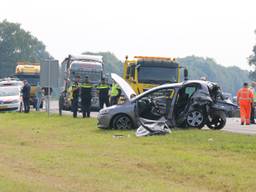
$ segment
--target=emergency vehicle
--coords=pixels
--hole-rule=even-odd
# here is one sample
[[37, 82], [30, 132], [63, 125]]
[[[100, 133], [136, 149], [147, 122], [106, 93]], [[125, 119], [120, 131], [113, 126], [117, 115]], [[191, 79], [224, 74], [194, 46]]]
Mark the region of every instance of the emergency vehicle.
[[179, 63], [177, 62], [175, 58], [165, 57], [138, 56], [136, 56], [130, 60], [127, 55], [124, 64], [123, 77], [137, 94], [139, 94], [149, 89], [165, 83], [175, 83], [180, 82], [180, 71], [181, 67]]
[[23, 104], [21, 94], [21, 90], [23, 86], [23, 82], [15, 78], [11, 78], [10, 77], [6, 78], [0, 79], [0, 111], [22, 111], [22, 108]]

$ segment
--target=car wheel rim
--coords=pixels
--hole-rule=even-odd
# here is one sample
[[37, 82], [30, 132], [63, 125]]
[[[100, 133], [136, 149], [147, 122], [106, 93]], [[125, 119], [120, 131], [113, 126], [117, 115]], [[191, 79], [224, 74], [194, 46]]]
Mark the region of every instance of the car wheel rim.
[[190, 126], [196, 127], [200, 125], [203, 121], [203, 116], [201, 112], [197, 111], [194, 111], [190, 113], [187, 118], [187, 121]]
[[211, 126], [216, 127], [217, 127], [221, 125], [222, 121], [222, 119], [220, 118]]
[[212, 129], [220, 127], [224, 122], [222, 118], [217, 118], [217, 120], [216, 118], [214, 122], [210, 124], [210, 128], [214, 128]]
[[119, 118], [118, 119], [116, 122], [116, 128], [119, 129], [130, 129], [131, 125], [131, 122], [129, 118], [124, 116], [123, 116]]

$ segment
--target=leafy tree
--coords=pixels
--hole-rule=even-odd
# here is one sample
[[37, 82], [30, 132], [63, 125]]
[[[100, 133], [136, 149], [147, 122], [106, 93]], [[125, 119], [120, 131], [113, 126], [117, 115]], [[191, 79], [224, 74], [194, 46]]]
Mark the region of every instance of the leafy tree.
[[49, 53], [45, 49], [45, 45], [35, 37], [30, 34], [31, 33], [26, 31], [21, 28], [20, 24], [8, 22], [7, 20], [2, 21], [4, 22], [0, 22], [0, 77], [8, 76], [14, 74], [17, 61], [40, 62], [50, 57]]
[[240, 68], [236, 67], [225, 67], [218, 64], [212, 59], [210, 58], [205, 58], [193, 56], [187, 56], [189, 57], [181, 58], [177, 59], [180, 64], [187, 67], [189, 72], [189, 79], [199, 79], [203, 76], [207, 77], [209, 81], [213, 81], [216, 82], [222, 87], [223, 91], [233, 93], [231, 94], [235, 95], [238, 89], [242, 86], [243, 82], [248, 82], [249, 80], [249, 72], [245, 70], [241, 70]]
[[[250, 71], [249, 77], [254, 81], [256, 81], [256, 46], [255, 44], [252, 51], [254, 52], [249, 56], [248, 61], [249, 61], [249, 65], [254, 67], [254, 70], [252, 71]], [[256, 31], [255, 29], [255, 33], [256, 35]]]

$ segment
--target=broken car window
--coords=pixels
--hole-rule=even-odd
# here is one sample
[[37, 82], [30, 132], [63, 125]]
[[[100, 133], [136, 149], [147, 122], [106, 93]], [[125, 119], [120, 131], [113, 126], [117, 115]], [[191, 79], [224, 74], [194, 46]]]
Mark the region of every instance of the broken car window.
[[163, 116], [166, 116], [169, 108], [171, 105], [172, 100], [174, 96], [174, 89], [172, 88], [167, 88], [163, 89], [160, 89], [150, 93], [141, 98], [138, 102], [139, 110], [139, 115], [142, 117], [150, 119], [157, 119]]

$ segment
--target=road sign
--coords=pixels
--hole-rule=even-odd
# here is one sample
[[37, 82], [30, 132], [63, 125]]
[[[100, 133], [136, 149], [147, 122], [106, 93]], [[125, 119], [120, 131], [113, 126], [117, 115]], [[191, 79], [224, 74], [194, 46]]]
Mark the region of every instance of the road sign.
[[41, 87], [45, 87], [58, 88], [59, 86], [59, 64], [58, 60], [46, 60], [41, 64], [40, 69], [40, 83]]

